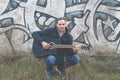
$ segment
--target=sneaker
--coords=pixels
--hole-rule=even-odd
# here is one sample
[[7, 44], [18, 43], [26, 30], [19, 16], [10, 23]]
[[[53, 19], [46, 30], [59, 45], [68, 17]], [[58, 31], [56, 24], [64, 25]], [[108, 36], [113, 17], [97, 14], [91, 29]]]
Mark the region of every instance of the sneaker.
[[46, 70], [46, 74], [48, 78], [52, 78], [53, 74], [52, 76], [52, 71], [48, 70]]
[[57, 68], [54, 69], [59, 73], [59, 74], [63, 76], [65, 74], [64, 70], [61, 70]]

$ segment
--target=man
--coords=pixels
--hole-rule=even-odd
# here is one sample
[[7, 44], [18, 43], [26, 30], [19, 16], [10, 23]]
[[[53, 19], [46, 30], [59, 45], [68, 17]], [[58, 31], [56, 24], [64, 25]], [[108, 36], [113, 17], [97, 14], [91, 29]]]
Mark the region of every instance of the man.
[[[78, 63], [79, 63], [80, 59], [78, 55], [76, 55], [76, 54], [80, 47], [79, 45], [76, 45], [72, 48], [59, 48], [55, 49], [57, 50], [57, 53], [55, 54], [50, 54], [44, 57], [44, 59], [46, 66], [46, 70], [47, 76], [51, 78], [53, 76], [52, 71], [54, 65], [58, 65], [57, 66], [56, 70], [58, 71], [60, 75], [64, 75], [65, 71], [64, 73], [64, 69], [72, 65], [74, 65]], [[46, 50], [48, 50], [50, 46], [50, 44], [44, 40], [42, 36], [46, 36], [50, 37], [55, 38], [56, 41], [55, 42], [57, 41], [58, 43], [59, 44], [72, 45], [73, 39], [71, 35], [69, 33], [66, 26], [66, 20], [63, 18], [59, 18], [56, 20], [56, 24], [55, 28], [50, 28], [42, 31], [38, 31], [34, 32], [33, 33], [32, 35], [35, 40], [38, 41], [39, 44], [43, 46], [42, 47]]]

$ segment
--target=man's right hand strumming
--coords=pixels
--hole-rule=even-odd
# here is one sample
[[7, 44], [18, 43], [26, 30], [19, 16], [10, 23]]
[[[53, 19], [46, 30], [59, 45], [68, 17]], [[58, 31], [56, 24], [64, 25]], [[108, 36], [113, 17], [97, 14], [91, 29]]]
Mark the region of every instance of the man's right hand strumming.
[[44, 49], [49, 49], [50, 46], [47, 42], [43, 41], [42, 40], [41, 44]]

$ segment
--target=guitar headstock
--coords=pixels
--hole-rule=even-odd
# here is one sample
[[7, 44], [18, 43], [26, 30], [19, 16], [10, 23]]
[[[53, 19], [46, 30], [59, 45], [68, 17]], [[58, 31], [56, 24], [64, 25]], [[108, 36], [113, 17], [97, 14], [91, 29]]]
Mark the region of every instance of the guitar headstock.
[[90, 50], [90, 45], [83, 45], [82, 44], [81, 49], [86, 50]]

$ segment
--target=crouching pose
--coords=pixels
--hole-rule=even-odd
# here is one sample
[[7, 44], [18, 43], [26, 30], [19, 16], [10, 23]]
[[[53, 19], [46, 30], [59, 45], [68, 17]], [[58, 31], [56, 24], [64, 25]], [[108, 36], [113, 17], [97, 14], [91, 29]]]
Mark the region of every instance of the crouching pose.
[[[69, 33], [66, 26], [66, 20], [64, 18], [59, 18], [56, 20], [56, 26], [53, 28], [46, 29], [41, 31], [36, 31], [32, 33], [32, 35], [37, 44], [39, 44], [39, 46], [41, 46], [42, 47], [42, 49], [39, 48], [35, 48], [35, 50], [33, 50], [34, 53], [38, 53], [35, 55], [38, 57], [40, 56], [40, 53], [42, 51], [42, 55], [47, 54], [48, 53], [48, 55], [45, 56], [43, 58], [44, 58], [44, 61], [46, 65], [46, 73], [47, 73], [47, 75], [50, 78], [53, 76], [52, 70], [53, 70], [53, 67], [55, 65], [58, 67], [56, 68], [60, 75], [64, 75], [65, 72], [65, 68], [70, 66], [69, 66], [76, 65], [77, 63], [79, 63], [80, 60], [80, 57], [76, 54], [80, 47], [80, 45], [76, 45], [71, 47], [71, 46], [69, 46], [69, 45], [72, 45], [72, 42], [73, 42], [73, 37]], [[57, 48], [55, 49], [55, 54], [49, 54], [49, 51], [50, 49], [49, 49], [51, 45], [49, 44], [49, 42], [54, 42], [55, 44], [59, 44], [64, 46], [60, 46], [58, 45]], [[52, 40], [48, 38], [52, 38]], [[36, 47], [33, 45], [33, 47]], [[65, 45], [68, 45], [68, 46], [65, 46]], [[52, 50], [51, 50], [51, 53], [52, 53]], [[54, 52], [54, 49], [53, 52]], [[53, 46], [55, 46], [53, 45]], [[63, 48], [63, 47], [65, 47]]]

